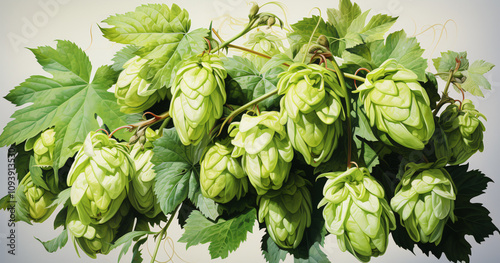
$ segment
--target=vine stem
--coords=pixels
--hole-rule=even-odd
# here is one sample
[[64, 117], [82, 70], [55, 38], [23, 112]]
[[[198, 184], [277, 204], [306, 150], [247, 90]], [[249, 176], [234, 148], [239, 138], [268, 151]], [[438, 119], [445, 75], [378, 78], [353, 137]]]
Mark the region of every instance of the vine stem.
[[350, 169], [352, 164], [351, 160], [352, 152], [352, 144], [353, 136], [351, 118], [351, 103], [350, 96], [349, 92], [345, 83], [344, 74], [340, 69], [334, 58], [333, 57], [332, 62], [333, 66], [337, 75], [338, 75], [339, 81], [343, 90], [345, 94], [346, 108], [347, 113], [348, 133], [348, 149], [347, 164], [347, 168]]
[[[211, 51], [213, 52], [216, 52], [225, 47], [228, 46], [234, 41], [257, 27], [258, 26], [254, 26], [255, 22], [257, 22], [257, 19], [253, 18], [255, 19], [250, 20], [246, 27], [239, 33], [228, 40], [224, 42], [215, 49]], [[218, 34], [216, 32], [216, 36], [222, 41], [222, 40]], [[213, 30], [214, 32], [216, 31], [214, 30]]]
[[448, 96], [448, 92], [451, 82], [453, 78], [453, 70], [451, 70], [448, 77], [445, 88], [443, 92], [443, 95], [441, 99], [434, 110], [435, 111], [433, 113], [435, 117], [443, 105], [451, 101], [455, 101]]
[[160, 246], [161, 242], [165, 236], [166, 233], [168, 228], [172, 222], [174, 217], [178, 210], [180, 206], [179, 204], [175, 209], [168, 221], [165, 227], [158, 233], [157, 240], [155, 248], [151, 261], [151, 263], [155, 263], [157, 254]]

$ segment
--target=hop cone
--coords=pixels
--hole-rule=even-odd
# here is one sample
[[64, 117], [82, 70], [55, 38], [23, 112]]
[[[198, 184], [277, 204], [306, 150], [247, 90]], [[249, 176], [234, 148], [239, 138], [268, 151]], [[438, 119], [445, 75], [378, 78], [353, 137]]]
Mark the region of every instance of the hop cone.
[[433, 115], [430, 106], [430, 101], [424, 88], [418, 83], [416, 74], [400, 65], [393, 59], [389, 59], [383, 63], [380, 67], [367, 74], [365, 83], [358, 88], [367, 115], [370, 121], [371, 127], [376, 126], [379, 132], [380, 139], [386, 143], [392, 145], [391, 139], [403, 146], [412, 149], [421, 150], [432, 136], [434, 132], [435, 127]]
[[300, 175], [305, 173], [298, 172], [290, 177], [283, 187], [275, 191], [269, 191], [264, 195], [259, 196], [257, 200], [259, 207], [259, 222], [265, 222], [267, 230], [272, 239], [281, 247], [286, 249], [295, 248], [299, 245], [302, 239], [305, 229], [311, 225], [311, 217], [312, 205], [310, 193], [306, 186], [309, 182], [303, 179]]
[[135, 143], [129, 155], [134, 161], [136, 173], [132, 176], [130, 184], [130, 189], [128, 193], [128, 197], [132, 206], [140, 213], [144, 214], [149, 217], [152, 218], [156, 217], [161, 211], [158, 201], [154, 192], [154, 181], [156, 174], [153, 168], [154, 166], [150, 159], [153, 157], [153, 146], [152, 142], [159, 137], [157, 133], [151, 129], [147, 128], [145, 136], [146, 138], [146, 142], [143, 146], [139, 143]]
[[249, 178], [250, 182], [254, 187], [260, 196], [271, 189], [278, 190], [287, 179], [291, 166], [291, 162], [293, 158], [293, 149], [286, 133], [284, 126], [279, 123], [279, 112], [263, 112], [257, 116], [251, 116], [246, 114], [242, 116], [241, 122], [234, 122], [229, 126], [230, 136], [235, 138], [231, 142], [235, 147], [232, 153], [233, 159], [242, 155], [242, 165]]
[[55, 198], [54, 194], [47, 190], [34, 184], [32, 180], [31, 174], [28, 172], [22, 180], [18, 189], [22, 191], [26, 198], [28, 207], [24, 207], [22, 208], [28, 210], [29, 214], [29, 219], [35, 222], [40, 223], [45, 221], [52, 214], [56, 207], [57, 206], [49, 207]]
[[[249, 34], [249, 39], [244, 45], [248, 48], [271, 57], [280, 53], [281, 53], [280, 48], [284, 47], [280, 38], [270, 33], [265, 33], [261, 31]], [[248, 52], [244, 52], [242, 56], [252, 61], [255, 66], [260, 69], [270, 60]]]
[[337, 146], [338, 138], [342, 133], [342, 122], [344, 115], [340, 97], [342, 97], [341, 89], [334, 74], [319, 65], [307, 65], [299, 63], [292, 64], [287, 72], [281, 73], [278, 85], [278, 94], [285, 94], [281, 100], [281, 124], [287, 124], [287, 131], [294, 148], [302, 154], [309, 165], [316, 166], [330, 159], [333, 152]]
[[230, 143], [229, 141], [224, 141], [220, 143], [218, 142], [208, 148], [201, 162], [200, 182], [202, 194], [206, 197], [214, 200], [220, 203], [226, 203], [231, 201], [235, 196], [238, 200], [248, 192], [248, 178], [240, 164], [238, 159], [231, 156], [234, 147]]
[[366, 262], [373, 256], [383, 255], [387, 249], [389, 230], [393, 230], [396, 227], [394, 215], [384, 197], [385, 193], [381, 186], [369, 173], [368, 168], [351, 168], [344, 172], [339, 172], [327, 173], [322, 175], [328, 179], [324, 187], [323, 193], [324, 197], [320, 202], [318, 207], [325, 206], [323, 212], [323, 216], [325, 220], [326, 228], [330, 233], [337, 235], [337, 240], [340, 248], [343, 252], [347, 250], [361, 261]]
[[[429, 169], [421, 171], [414, 169], [408, 169], [397, 188], [395, 196], [391, 200], [391, 208], [401, 216], [401, 224], [406, 228], [409, 235], [415, 242], [432, 243], [439, 244], [441, 240], [443, 229], [449, 217], [454, 223], [455, 217], [453, 213], [456, 196], [456, 192], [455, 187], [450, 176], [446, 170], [442, 168], [440, 169]], [[414, 164], [408, 164], [410, 165], [419, 166]]]
[[115, 90], [115, 96], [119, 105], [121, 106], [121, 111], [128, 114], [141, 112], [153, 106], [155, 103], [164, 99], [167, 93], [167, 89], [164, 88], [156, 90], [151, 90], [149, 81], [141, 77], [140, 74], [141, 70], [147, 65], [148, 61], [147, 59], [143, 59], [138, 56], [136, 56], [124, 64], [124, 70], [120, 73]]
[[475, 108], [471, 100], [465, 99], [462, 103], [461, 110], [457, 104], [450, 104], [441, 115], [439, 119], [447, 138], [448, 143], [448, 147], [451, 152], [451, 157], [449, 161], [450, 165], [455, 165], [463, 163], [468, 160], [471, 156], [479, 150], [482, 152], [484, 148], [483, 139], [483, 134], [485, 128], [479, 117], [487, 118], [478, 111]]
[[55, 144], [55, 132], [53, 128], [48, 129], [41, 133], [39, 137], [36, 137], [36, 139], [28, 140], [25, 145], [25, 151], [34, 150], [34, 157], [35, 163], [39, 166], [44, 169], [51, 168], [53, 164], [53, 155]]
[[200, 58], [196, 57], [183, 63], [183, 65], [177, 72], [172, 89], [173, 96], [170, 107], [170, 116], [171, 116], [182, 143], [186, 145], [192, 144], [197, 145], [203, 138], [207, 134], [209, 134], [216, 121], [222, 116], [223, 110], [223, 106], [226, 100], [226, 96], [224, 80], [227, 74], [219, 57], [215, 55], [206, 55]]
[[97, 254], [108, 254], [111, 250], [115, 236], [122, 220], [129, 212], [129, 206], [125, 201], [117, 213], [110, 220], [103, 224], [86, 224], [81, 221], [76, 208], [69, 206], [68, 213], [66, 219], [66, 226], [72, 237], [83, 251], [90, 257], [95, 259]]
[[71, 202], [78, 212], [81, 221], [85, 224], [93, 223], [96, 224], [101, 224], [111, 219], [119, 208], [123, 200], [126, 198], [130, 179], [134, 177], [135, 169], [134, 164], [127, 152], [126, 146], [119, 144], [113, 139], [104, 134], [100, 133], [90, 132], [86, 138], [82, 147], [79, 151], [71, 168], [68, 174], [67, 183], [71, 188]]

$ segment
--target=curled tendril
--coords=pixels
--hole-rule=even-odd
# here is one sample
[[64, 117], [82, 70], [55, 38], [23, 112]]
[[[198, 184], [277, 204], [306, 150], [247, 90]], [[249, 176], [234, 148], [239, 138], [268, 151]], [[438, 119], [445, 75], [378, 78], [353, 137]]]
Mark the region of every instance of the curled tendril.
[[90, 43], [88, 47], [83, 51], [85, 52], [87, 51], [92, 47], [93, 43], [93, 37], [92, 24], [90, 27]]
[[[443, 35], [445, 35], [445, 38], [448, 38], [448, 32], [447, 27], [449, 23], [454, 23], [455, 27], [456, 32], [458, 30], [458, 26], [456, 22], [452, 19], [448, 19], [444, 24], [435, 24], [427, 27], [423, 27], [421, 31], [417, 33], [417, 26], [415, 22], [415, 28], [414, 32], [412, 36], [415, 37], [423, 34], [427, 32], [428, 31], [433, 30], [433, 39], [430, 45], [430, 46], [434, 46], [429, 56], [430, 57], [432, 57], [432, 55], [436, 50], [439, 45], [439, 44], [443, 38]], [[436, 36], [438, 32], [439, 30], [439, 36], [436, 42]]]
[[103, 131], [106, 135], [110, 136], [108, 131], [104, 129], [99, 129], [95, 131], [96, 133], [100, 131]]
[[304, 63], [307, 56], [307, 52], [309, 52], [309, 49], [313, 38], [315, 34], [317, 29], [319, 26], [322, 16], [321, 10], [317, 7], [315, 7], [309, 12], [309, 16], [314, 10], [318, 10], [319, 14], [319, 18], [317, 23], [312, 33], [311, 34], [309, 41], [306, 48], [304, 56], [302, 60], [302, 63]]
[[[371, 71], [365, 68], [358, 68], [360, 69], [356, 70], [355, 74], [353, 74], [357, 76], [358, 73], [363, 70], [364, 71], [368, 72], [369, 74], [370, 72]], [[357, 82], [354, 78], [354, 84], [356, 90], [358, 88], [357, 83]]]

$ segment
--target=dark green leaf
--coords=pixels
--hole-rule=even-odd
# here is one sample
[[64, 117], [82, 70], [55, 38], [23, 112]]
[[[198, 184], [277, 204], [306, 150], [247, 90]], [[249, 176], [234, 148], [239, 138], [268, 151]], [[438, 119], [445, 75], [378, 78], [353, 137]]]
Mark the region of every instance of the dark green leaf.
[[436, 107], [437, 102], [441, 99], [441, 98], [438, 92], [438, 84], [436, 78], [433, 73], [427, 72], [426, 73], [427, 80], [426, 82], [422, 82], [420, 83], [424, 89], [425, 89], [430, 100], [430, 106], [433, 111]]
[[209, 250], [212, 259], [220, 257], [221, 258], [226, 258], [230, 252], [234, 251], [240, 246], [241, 242], [245, 241], [247, 237], [247, 232], [251, 233], [256, 220], [256, 212], [254, 208], [246, 212], [228, 220], [220, 219], [214, 222], [207, 219], [198, 211], [193, 211], [190, 215], [184, 227], [184, 232], [179, 242], [185, 242], [187, 248], [194, 245], [200, 244], [210, 243]]
[[203, 142], [196, 146], [186, 146], [182, 144], [174, 127], [171, 129], [165, 129], [162, 137], [154, 142], [154, 154], [152, 160], [156, 174], [155, 180], [156, 180], [154, 191], [158, 199], [163, 212], [169, 214], [188, 197], [192, 200], [198, 197], [199, 187], [198, 179], [199, 167], [198, 162], [200, 159], [204, 146]]
[[488, 183], [493, 182], [493, 180], [486, 176], [478, 170], [474, 170], [468, 171], [469, 165], [465, 164], [466, 165], [454, 166], [445, 167], [452, 177], [458, 192], [458, 198], [463, 199], [469, 200], [484, 193]]
[[61, 233], [60, 235], [53, 239], [45, 242], [35, 237], [35, 239], [42, 243], [46, 250], [50, 253], [52, 253], [65, 246], [68, 240], [68, 234], [66, 229], [64, 229]]
[[261, 245], [262, 253], [267, 261], [270, 263], [279, 263], [280, 261], [284, 261], [288, 253], [287, 251], [282, 249], [270, 238], [269, 233], [268, 235], [267, 233], [263, 236]]
[[25, 143], [20, 143], [22, 144], [15, 145], [11, 145], [9, 149], [9, 158], [11, 158], [15, 153], [15, 158], [14, 163], [17, 173], [18, 181], [21, 181], [24, 177], [29, 171], [29, 165], [30, 157], [34, 154], [30, 151], [25, 151], [24, 147]]
[[0, 201], [0, 210], [8, 210], [11, 206], [11, 194], [7, 194], [7, 195], [1, 198]]
[[65, 226], [66, 222], [68, 208], [66, 207], [65, 207], [59, 211], [54, 220], [53, 225], [54, 225], [54, 229], [56, 229], [61, 226]]
[[[433, 58], [434, 66], [438, 72], [442, 73], [446, 73], [456, 69], [456, 63], [457, 65], [456, 59], [459, 59], [461, 63], [459, 68], [458, 71], [463, 71], [468, 69], [469, 67], [469, 62], [467, 58], [467, 52], [460, 52], [448, 51], [446, 52], [441, 52], [441, 57], [439, 57], [434, 59]], [[447, 81], [447, 77], [443, 79]]]
[[29, 167], [31, 179], [34, 184], [35, 185], [44, 189], [48, 191], [50, 190], [43, 178], [43, 174], [42, 169], [38, 166], [36, 164], [35, 160], [33, 156], [31, 156], [29, 163]]
[[25, 186], [21, 184], [20, 184], [16, 190], [15, 195], [15, 215], [16, 221], [23, 221], [31, 225], [31, 218], [29, 212], [29, 203], [24, 192], [25, 188]]
[[119, 255], [118, 262], [120, 262], [121, 257], [128, 252], [128, 250], [130, 247], [134, 239], [144, 236], [144, 235], [155, 234], [155, 232], [147, 231], [133, 231], [135, 232], [130, 232], [124, 235], [114, 242], [110, 249], [111, 250], [123, 245], [122, 250], [121, 250]]
[[133, 255], [131, 263], [139, 263], [143, 262], [142, 253], [141, 254], [142, 250], [140, 247], [147, 241], [147, 238], [143, 238], [136, 242], [133, 248]]

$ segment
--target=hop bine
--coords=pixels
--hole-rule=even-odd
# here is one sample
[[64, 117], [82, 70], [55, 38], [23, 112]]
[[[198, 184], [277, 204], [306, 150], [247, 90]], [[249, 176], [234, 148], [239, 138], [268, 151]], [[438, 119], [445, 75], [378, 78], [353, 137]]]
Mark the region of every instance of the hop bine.
[[133, 146], [129, 155], [134, 161], [136, 173], [131, 177], [130, 188], [128, 193], [128, 197], [131, 204], [138, 212], [144, 214], [148, 217], [153, 218], [157, 216], [161, 211], [156, 195], [154, 193], [154, 181], [156, 174], [153, 168], [154, 166], [150, 159], [153, 157], [153, 141], [159, 138], [159, 136], [156, 132], [149, 128], [147, 128], [145, 134], [146, 141], [144, 145], [137, 143]]
[[191, 144], [195, 145], [199, 144], [206, 134], [209, 134], [216, 121], [222, 116], [223, 109], [226, 99], [225, 85], [224, 80], [227, 74], [220, 59], [217, 55], [205, 55], [201, 57], [195, 57], [185, 62], [182, 67], [178, 70], [172, 89], [172, 99], [170, 107], [170, 115], [172, 118], [176, 129], [183, 144], [187, 145]]
[[368, 262], [372, 256], [379, 256], [384, 254], [387, 248], [389, 239], [389, 230], [396, 229], [396, 224], [394, 215], [386, 200], [384, 191], [380, 184], [370, 175], [367, 168], [351, 168], [344, 172], [337, 172], [327, 173], [319, 176], [328, 178], [323, 190], [324, 197], [317, 206], [319, 207], [324, 206], [323, 215], [325, 222], [326, 229], [332, 234], [337, 235], [337, 239], [339, 246], [342, 251], [348, 251], [361, 261]]
[[311, 217], [312, 205], [311, 196], [307, 186], [311, 184], [303, 178], [304, 172], [299, 171], [289, 176], [290, 177], [280, 190], [272, 190], [263, 195], [258, 196], [257, 202], [259, 206], [259, 222], [265, 222], [267, 230], [271, 238], [281, 247], [287, 249], [295, 248], [301, 243], [305, 229], [311, 225]]
[[280, 79], [278, 83], [278, 94], [285, 94], [281, 100], [281, 114], [280, 119], [282, 124], [286, 124], [289, 137], [294, 148], [301, 153], [308, 164], [313, 166], [317, 166], [324, 162], [329, 160], [333, 152], [337, 146], [339, 136], [342, 134], [342, 120], [345, 118], [340, 98], [344, 96], [334, 73], [318, 65], [307, 65], [299, 63], [292, 64], [288, 71], [280, 74]]
[[231, 156], [234, 147], [230, 143], [230, 141], [226, 140], [222, 142], [217, 142], [211, 146], [208, 147], [201, 162], [200, 182], [202, 194], [206, 197], [220, 203], [227, 203], [236, 197], [238, 200], [248, 192], [248, 178], [240, 164], [240, 160]]
[[417, 75], [399, 64], [393, 59], [389, 59], [383, 63], [380, 67], [367, 74], [365, 82], [354, 92], [360, 92], [360, 98], [363, 102], [366, 113], [372, 127], [376, 126], [380, 139], [388, 145], [393, 145], [393, 141], [405, 147], [418, 150], [422, 150], [432, 136], [434, 132], [435, 127], [433, 115], [430, 106], [430, 102], [427, 93], [417, 80]]
[[71, 186], [71, 204], [75, 206], [81, 221], [85, 224], [101, 224], [111, 219], [118, 210], [124, 199], [126, 198], [130, 179], [134, 177], [135, 171], [134, 162], [130, 157], [126, 146], [118, 143], [113, 139], [104, 134], [92, 132], [87, 135], [83, 145], [76, 156], [73, 164], [68, 174], [67, 181], [68, 186]]
[[482, 117], [486, 120], [485, 116], [475, 109], [475, 107], [471, 100], [466, 99], [461, 103], [461, 107], [455, 104], [452, 104], [447, 107], [439, 117], [439, 121], [441, 126], [445, 132], [448, 144], [448, 149], [450, 152], [450, 157], [449, 164], [454, 165], [460, 164], [465, 162], [474, 154], [478, 151], [482, 152], [484, 148], [483, 139], [483, 133], [485, 129], [484, 125], [478, 117]]
[[143, 59], [137, 56], [124, 63], [124, 70], [120, 73], [115, 90], [115, 96], [119, 105], [122, 107], [119, 109], [123, 112], [128, 114], [141, 112], [149, 108], [159, 101], [164, 99], [168, 90], [165, 88], [154, 90], [150, 89], [150, 82], [142, 77], [141, 76], [141, 70], [147, 65], [148, 61], [147, 59]]
[[293, 157], [293, 149], [284, 127], [279, 121], [279, 112], [263, 112], [259, 115], [255, 116], [244, 114], [240, 122], [234, 122], [229, 127], [230, 136], [233, 138], [231, 142], [235, 147], [232, 153], [232, 157], [236, 158], [242, 156], [242, 165], [249, 178], [250, 182], [257, 191], [257, 194], [261, 195], [272, 189], [279, 190], [288, 177]]
[[454, 208], [454, 201], [456, 198], [456, 191], [455, 186], [448, 172], [443, 168], [424, 169], [426, 164], [417, 164], [411, 163], [407, 165], [407, 170], [397, 188], [395, 196], [391, 200], [391, 208], [401, 216], [401, 223], [406, 229], [409, 235], [415, 242], [440, 244], [444, 227], [449, 217], [454, 223], [456, 219], [453, 212]]

